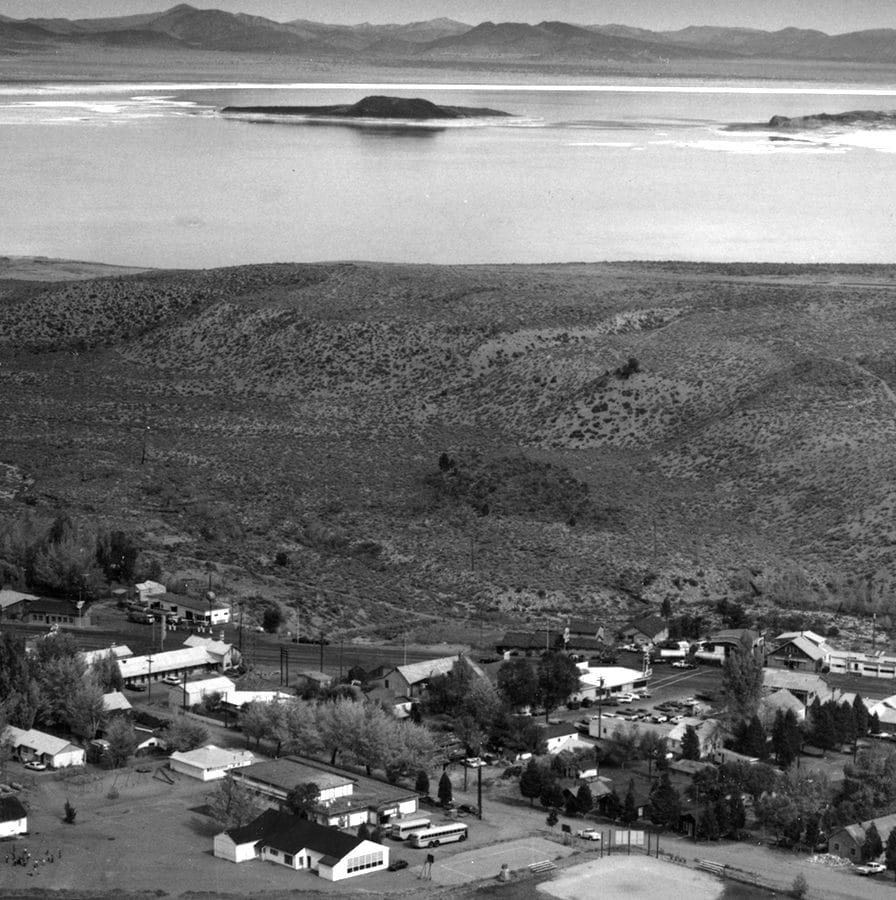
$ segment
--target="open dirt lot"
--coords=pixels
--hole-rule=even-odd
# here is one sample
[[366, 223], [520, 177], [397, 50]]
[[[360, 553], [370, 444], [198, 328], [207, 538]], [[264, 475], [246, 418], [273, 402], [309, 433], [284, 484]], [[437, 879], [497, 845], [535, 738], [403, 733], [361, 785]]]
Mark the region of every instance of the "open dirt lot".
[[522, 870], [531, 864], [567, 856], [575, 852], [572, 848], [536, 836], [493, 846], [488, 846], [458, 854], [444, 861], [438, 861], [433, 865], [432, 878], [434, 883], [445, 885], [459, 884], [477, 880], [496, 877], [505, 863], [511, 871]]
[[714, 900], [722, 895], [724, 887], [720, 881], [709, 875], [663, 862], [647, 856], [609, 856], [565, 869], [562, 875], [539, 885], [538, 889], [542, 894], [567, 900], [585, 900], [596, 896], [634, 900], [666, 900], [673, 897], [691, 900]]

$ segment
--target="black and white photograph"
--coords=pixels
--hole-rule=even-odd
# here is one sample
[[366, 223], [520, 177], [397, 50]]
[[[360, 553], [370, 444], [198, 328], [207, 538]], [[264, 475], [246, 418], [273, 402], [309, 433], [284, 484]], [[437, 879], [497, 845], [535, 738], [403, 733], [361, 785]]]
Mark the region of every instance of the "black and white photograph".
[[896, 871], [896, 2], [878, 0], [281, 0], [0, 0], [0, 896], [7, 900], [269, 900], [379, 897], [442, 900], [768, 900], [871, 900], [893, 894]]

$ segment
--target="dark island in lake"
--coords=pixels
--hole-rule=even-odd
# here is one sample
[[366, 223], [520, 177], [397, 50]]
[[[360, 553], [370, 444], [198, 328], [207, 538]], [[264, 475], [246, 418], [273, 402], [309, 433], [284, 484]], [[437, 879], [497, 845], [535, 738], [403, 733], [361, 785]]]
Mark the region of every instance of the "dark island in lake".
[[221, 113], [247, 114], [288, 115], [325, 118], [358, 119], [367, 118], [413, 120], [448, 120], [510, 116], [511, 114], [501, 111], [484, 108], [474, 108], [454, 106], [442, 106], [420, 98], [402, 98], [383, 96], [369, 96], [356, 103], [325, 106], [226, 106]]
[[869, 128], [896, 128], [896, 111], [855, 110], [836, 114], [821, 113], [804, 116], [794, 117], [775, 115], [767, 123], [746, 123], [730, 125], [724, 130], [733, 131], [765, 131], [771, 129], [783, 131], [802, 131], [815, 129], [860, 127]]

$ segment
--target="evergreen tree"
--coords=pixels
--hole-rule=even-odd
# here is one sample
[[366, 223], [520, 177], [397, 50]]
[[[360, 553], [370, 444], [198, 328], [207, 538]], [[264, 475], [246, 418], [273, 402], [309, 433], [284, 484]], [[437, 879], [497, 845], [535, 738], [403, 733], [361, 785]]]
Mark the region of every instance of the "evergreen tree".
[[791, 709], [784, 714], [784, 727], [786, 738], [790, 748], [790, 752], [793, 759], [798, 758], [801, 752], [803, 743], [803, 732], [799, 722], [794, 711]]
[[521, 775], [519, 785], [521, 794], [525, 797], [530, 799], [530, 806], [534, 805], [534, 799], [541, 796], [543, 781], [542, 771], [536, 760], [532, 757]]
[[664, 771], [651, 790], [650, 799], [650, 818], [655, 824], [670, 828], [677, 828], [681, 805], [680, 796], [670, 781], [668, 774]]
[[731, 833], [735, 835], [739, 832], [744, 829], [746, 822], [746, 813], [744, 803], [740, 793], [733, 793], [728, 801], [728, 816]]
[[810, 848], [814, 848], [819, 843], [820, 837], [820, 813], [811, 813], [806, 817], [805, 824], [805, 842]]
[[772, 731], [772, 748], [778, 765], [786, 769], [792, 763], [794, 758], [785, 723], [785, 715], [783, 711], [779, 709], [776, 713]]
[[861, 849], [863, 861], [869, 861], [876, 860], [882, 853], [884, 848], [882, 840], [874, 822], [871, 822], [865, 833], [865, 840]]
[[719, 827], [715, 813], [714, 806], [711, 805], [706, 807], [699, 819], [698, 826], [698, 836], [708, 840], [717, 840], [719, 837]]
[[742, 746], [744, 754], [763, 760], [768, 757], [767, 738], [765, 730], [758, 715], [753, 715], [748, 721], [743, 732], [743, 737]]
[[614, 787], [604, 800], [603, 805], [605, 815], [615, 821], [619, 818], [622, 812], [622, 803]]
[[879, 734], [881, 731], [881, 725], [879, 717], [877, 713], [872, 713], [869, 718], [869, 733], [875, 734]]
[[594, 802], [592, 793], [587, 783], [583, 783], [579, 788], [576, 795], [577, 811], [584, 816], [593, 810]]
[[549, 827], [553, 829], [556, 825], [559, 819], [558, 814], [556, 809], [552, 808], [549, 813], [546, 819], [546, 822]]
[[445, 806], [453, 800], [453, 786], [447, 771], [444, 771], [439, 782], [437, 795], [440, 803]]
[[415, 791], [420, 794], [425, 796], [429, 794], [430, 786], [430, 781], [427, 772], [424, 770], [420, 770], [416, 776], [415, 787]]
[[358, 827], [357, 833], [357, 837], [363, 840], [370, 840], [370, 828], [366, 822], [362, 822]]
[[867, 708], [861, 696], [861, 694], [857, 693], [853, 703], [853, 713], [855, 730], [857, 737], [863, 737], [867, 735], [869, 724], [869, 717]]
[[558, 808], [564, 805], [565, 800], [562, 787], [554, 778], [549, 776], [544, 778], [540, 798], [541, 805], [547, 808]]
[[812, 726], [813, 732], [813, 739], [816, 745], [823, 749], [833, 749], [838, 743], [837, 737], [836, 724], [829, 705], [825, 704], [819, 706], [817, 713], [813, 718]]
[[686, 727], [681, 743], [682, 753], [682, 758], [690, 760], [700, 760], [700, 744], [699, 737], [694, 726], [689, 724]]
[[885, 854], [885, 861], [887, 868], [896, 874], [896, 828], [891, 830], [886, 843]]
[[628, 825], [633, 824], [638, 818], [638, 812], [636, 804], [633, 779], [630, 779], [623, 806], [622, 813], [622, 822]]
[[576, 795], [569, 791], [565, 796], [565, 803], [564, 807], [566, 816], [570, 818], [574, 818], [579, 814], [579, 810]]
[[713, 809], [717, 822], [720, 836], [726, 837], [731, 833], [732, 829], [728, 800], [722, 799], [715, 803]]

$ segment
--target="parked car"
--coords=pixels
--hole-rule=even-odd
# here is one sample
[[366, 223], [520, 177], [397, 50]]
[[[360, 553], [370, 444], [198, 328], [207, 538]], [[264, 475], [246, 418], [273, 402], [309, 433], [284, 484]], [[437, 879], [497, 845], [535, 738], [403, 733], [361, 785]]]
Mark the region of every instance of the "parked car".
[[594, 829], [584, 829], [576, 832], [576, 836], [582, 839], [593, 841], [598, 841], [602, 840], [602, 834]]
[[462, 804], [458, 807], [458, 811], [470, 815], [479, 815], [479, 810], [477, 806], [473, 804]]
[[143, 692], [147, 690], [146, 686], [142, 684], [133, 684], [124, 686], [129, 690], [137, 692]]
[[651, 722], [658, 724], [666, 723], [670, 720], [666, 715], [662, 714], [658, 714], [650, 717]]
[[485, 766], [486, 764], [481, 758], [477, 757], [473, 757], [471, 758], [465, 758], [461, 760], [461, 765], [462, 765], [468, 768], [480, 768]]
[[398, 859], [391, 862], [388, 867], [388, 871], [395, 872], [408, 868], [408, 862], [402, 859]]
[[686, 660], [679, 660], [672, 663], [672, 667], [684, 669], [692, 669], [696, 668], [696, 665]]
[[616, 699], [618, 703], [630, 703], [634, 702], [637, 698], [634, 694], [630, 693], [626, 693], [617, 695]]
[[23, 766], [27, 769], [35, 771], [43, 771], [47, 769], [47, 765], [41, 761], [31, 760], [33, 761], [26, 762]]
[[855, 870], [857, 874], [865, 876], [880, 874], [886, 871], [886, 865], [878, 862], [870, 862], [856, 867]]

